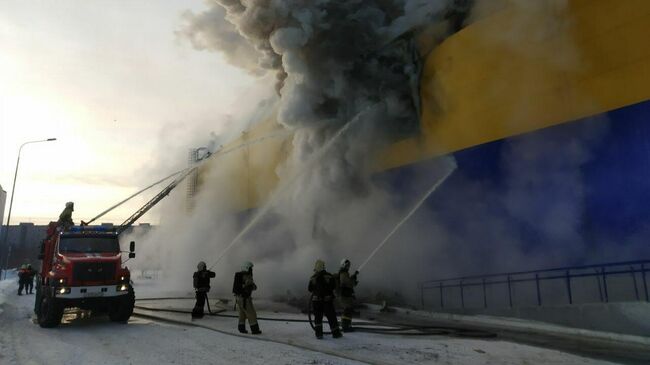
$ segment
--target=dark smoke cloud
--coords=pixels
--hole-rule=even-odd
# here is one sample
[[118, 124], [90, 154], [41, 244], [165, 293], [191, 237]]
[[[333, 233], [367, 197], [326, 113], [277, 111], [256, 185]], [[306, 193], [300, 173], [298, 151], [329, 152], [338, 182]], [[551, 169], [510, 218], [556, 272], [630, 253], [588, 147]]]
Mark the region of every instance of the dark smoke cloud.
[[412, 128], [417, 118], [413, 112], [413, 83], [418, 71], [410, 53], [408, 41], [391, 44], [395, 39], [412, 29], [438, 20], [449, 1], [380, 1], [320, 1], [217, 0], [208, 3], [208, 10], [197, 15], [188, 12], [186, 27], [179, 33], [188, 37], [197, 48], [222, 52], [234, 64], [252, 71], [271, 70], [277, 73], [277, 89], [282, 96], [277, 120], [289, 127], [337, 126], [349, 120], [369, 104], [382, 103], [389, 114], [384, 120], [376, 121], [376, 125], [391, 123], [400, 126], [411, 123]]
[[[319, 1], [218, 0], [208, 3], [208, 10], [198, 15], [188, 14], [189, 25], [182, 32], [194, 42], [202, 40], [198, 47], [224, 52], [235, 65], [250, 69], [251, 54], [246, 52], [244, 61], [237, 52], [240, 48], [233, 46], [221, 47], [236, 38], [230, 34], [236, 29], [241, 40], [257, 53], [257, 69], [274, 71], [277, 76], [276, 90], [280, 95], [277, 117], [279, 123], [296, 131], [293, 141], [294, 153], [287, 163], [287, 169], [301, 169], [300, 165], [332, 137], [337, 129], [351, 121], [356, 124], [336, 144], [327, 158], [303, 178], [296, 191], [315, 188], [338, 192], [350, 198], [366, 196], [369, 190], [368, 179], [374, 152], [387, 142], [415, 134], [418, 129], [418, 98], [419, 62], [411, 31], [423, 25], [440, 21], [449, 1], [389, 1], [385, 0]], [[300, 194], [313, 197], [314, 201], [302, 201], [318, 208], [319, 212], [313, 212], [314, 225], [320, 225], [328, 204], [321, 200], [325, 193]], [[203, 23], [208, 19], [217, 24], [211, 27]]]

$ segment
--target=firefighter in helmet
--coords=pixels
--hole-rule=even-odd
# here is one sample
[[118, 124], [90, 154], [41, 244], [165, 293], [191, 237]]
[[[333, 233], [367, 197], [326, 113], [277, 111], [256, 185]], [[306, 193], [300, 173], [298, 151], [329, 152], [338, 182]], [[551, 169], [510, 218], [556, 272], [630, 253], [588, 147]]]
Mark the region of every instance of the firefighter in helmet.
[[25, 294], [28, 294], [27, 289], [27, 278], [29, 274], [28, 272], [27, 265], [23, 264], [20, 268], [18, 272], [18, 281], [19, 285], [18, 292], [19, 297], [22, 293], [23, 289], [25, 289]]
[[36, 277], [37, 271], [33, 269], [31, 264], [27, 264], [26, 270], [25, 283], [25, 293], [28, 294], [33, 294], [34, 280], [35, 275]]
[[354, 288], [358, 283], [358, 271], [351, 275], [350, 275], [349, 271], [351, 263], [348, 259], [343, 259], [340, 264], [340, 267], [338, 275], [338, 289], [339, 299], [343, 309], [342, 320], [341, 320], [343, 332], [352, 332], [352, 315], [354, 310], [355, 296]]
[[206, 262], [200, 261], [197, 266], [197, 271], [193, 275], [193, 284], [195, 291], [196, 302], [194, 307], [192, 311], [192, 318], [202, 318], [204, 314], [204, 306], [207, 299], [207, 294], [210, 289], [210, 279], [215, 277], [217, 275], [215, 273], [207, 269]]
[[61, 213], [59, 217], [58, 224], [58, 226], [63, 227], [64, 230], [74, 225], [74, 223], [72, 219], [72, 213], [74, 210], [74, 203], [72, 202], [67, 202], [65, 206], [65, 208]]
[[247, 319], [251, 329], [251, 334], [261, 334], [257, 320], [257, 315], [251, 297], [253, 291], [257, 289], [257, 287], [253, 279], [253, 263], [247, 261], [242, 264], [241, 271], [235, 273], [232, 291], [236, 298], [236, 304], [239, 316], [238, 325], [238, 329], [240, 333], [248, 333], [246, 329], [245, 323]]
[[308, 285], [308, 289], [311, 294], [311, 303], [314, 315], [314, 327], [316, 338], [323, 339], [323, 315], [327, 318], [333, 337], [338, 338], [343, 336], [339, 328], [334, 305], [334, 292], [336, 288], [336, 281], [334, 277], [325, 270], [325, 263], [320, 259], [315, 262], [314, 273], [311, 277]]

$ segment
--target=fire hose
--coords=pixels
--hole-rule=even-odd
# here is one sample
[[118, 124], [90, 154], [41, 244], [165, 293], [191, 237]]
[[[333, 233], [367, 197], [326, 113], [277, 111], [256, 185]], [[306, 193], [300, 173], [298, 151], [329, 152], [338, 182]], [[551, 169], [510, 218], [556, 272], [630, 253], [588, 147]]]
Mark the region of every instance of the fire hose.
[[[363, 326], [354, 326], [352, 331], [357, 332], [410, 336], [428, 336], [439, 335], [455, 337], [488, 338], [492, 338], [498, 336], [494, 333], [484, 331], [467, 329], [455, 327], [431, 326], [420, 326], [404, 324], [385, 324], [369, 322], [358, 322]], [[312, 321], [312, 312], [313, 294], [309, 300], [308, 311], [308, 321], [311, 327], [315, 332], [315, 326]], [[323, 332], [323, 334], [331, 334], [331, 332]], [[364, 327], [366, 326], [374, 326], [372, 327]]]
[[[363, 321], [359, 321], [353, 328], [355, 332], [371, 333], [389, 335], [414, 336], [444, 336], [470, 338], [493, 338], [497, 336], [495, 333], [485, 331], [458, 327], [440, 326], [420, 326], [407, 324], [395, 323], [387, 324]], [[312, 317], [312, 301], [310, 297], [307, 314], [309, 319], [282, 318], [256, 317], [260, 321], [269, 321], [295, 323], [309, 323], [310, 327], [315, 331], [315, 327]], [[153, 308], [136, 305], [135, 308], [149, 311], [191, 314], [191, 310], [173, 309]], [[210, 315], [218, 317], [231, 318], [238, 318], [238, 315], [228, 314], [222, 314], [224, 310], [212, 312], [210, 307], [208, 298], [206, 293], [206, 300], [208, 304], [208, 310]], [[147, 298], [147, 300], [182, 299], [191, 299], [187, 298], [174, 297], [176, 298]], [[325, 334], [331, 334], [331, 332], [322, 332]]]

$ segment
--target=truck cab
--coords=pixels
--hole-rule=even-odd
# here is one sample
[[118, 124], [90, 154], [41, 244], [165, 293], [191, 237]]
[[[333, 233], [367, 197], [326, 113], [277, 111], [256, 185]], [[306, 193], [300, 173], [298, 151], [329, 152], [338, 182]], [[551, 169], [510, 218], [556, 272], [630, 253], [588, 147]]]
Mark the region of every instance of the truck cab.
[[[118, 322], [127, 322], [132, 313], [135, 300], [129, 269], [123, 265], [123, 258], [118, 233], [114, 230], [99, 226], [74, 226], [63, 229], [54, 222], [49, 224], [47, 237], [43, 241], [39, 258], [43, 261], [36, 286], [35, 311], [40, 327], [55, 327], [59, 325], [65, 308], [76, 307], [96, 313], [108, 313], [110, 320]], [[135, 243], [131, 241], [128, 259], [135, 257]]]

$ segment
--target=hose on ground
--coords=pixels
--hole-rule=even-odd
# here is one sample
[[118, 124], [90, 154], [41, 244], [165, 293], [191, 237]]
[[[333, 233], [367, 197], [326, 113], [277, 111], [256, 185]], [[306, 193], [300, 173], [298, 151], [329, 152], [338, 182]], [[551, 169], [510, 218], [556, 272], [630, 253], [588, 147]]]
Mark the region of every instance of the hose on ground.
[[[366, 323], [357, 323], [353, 328], [353, 332], [359, 332], [390, 335], [413, 336], [432, 336], [436, 335], [441, 336], [463, 337], [480, 338], [491, 338], [496, 337], [495, 333], [478, 330], [474, 330], [462, 328], [434, 326], [420, 326], [401, 324], [385, 324], [364, 322]], [[311, 327], [315, 332], [315, 326], [312, 321], [312, 304], [313, 294], [309, 301], [308, 310], [308, 320]], [[331, 334], [333, 333], [324, 331], [323, 334]], [[370, 325], [376, 327], [364, 327]], [[366, 326], [360, 326], [357, 324], [365, 325]]]
[[[397, 323], [397, 324], [374, 323], [365, 321], [367, 322], [355, 322], [353, 329], [356, 332], [390, 335], [411, 336], [444, 336], [470, 338], [493, 338], [497, 336], [496, 333], [480, 330], [470, 329], [458, 327], [436, 326], [421, 326]], [[310, 327], [315, 331], [315, 326], [313, 322], [312, 315], [313, 310], [311, 297], [310, 298], [307, 311], [308, 319], [258, 317], [258, 321], [269, 321], [295, 323], [309, 323]], [[188, 314], [192, 314], [191, 310], [155, 308], [136, 305], [135, 308], [143, 310]], [[206, 293], [206, 300], [208, 303], [208, 310], [210, 315], [218, 317], [231, 318], [238, 318], [238, 315], [228, 314], [224, 314], [225, 309], [212, 312], [209, 305], [209, 301]], [[178, 297], [174, 298], [146, 298], [138, 300], [173, 299], [191, 299], [183, 297]], [[322, 334], [331, 334], [331, 332], [324, 332]]]

